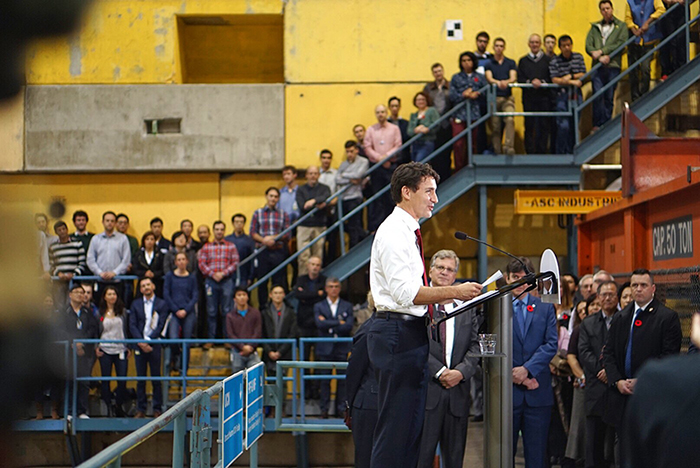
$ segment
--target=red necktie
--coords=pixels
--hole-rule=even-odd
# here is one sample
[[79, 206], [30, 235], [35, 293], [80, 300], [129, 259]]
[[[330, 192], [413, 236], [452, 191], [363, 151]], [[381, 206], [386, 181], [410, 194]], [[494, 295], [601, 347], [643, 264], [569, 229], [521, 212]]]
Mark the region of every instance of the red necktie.
[[[416, 229], [415, 232], [417, 240], [417, 244], [419, 248], [421, 258], [421, 262], [424, 266], [423, 277], [423, 285], [427, 287], [429, 284], [424, 262], [424, 253], [423, 246], [422, 237], [420, 229]], [[428, 308], [428, 313], [431, 320], [433, 319], [433, 305], [429, 303]]]

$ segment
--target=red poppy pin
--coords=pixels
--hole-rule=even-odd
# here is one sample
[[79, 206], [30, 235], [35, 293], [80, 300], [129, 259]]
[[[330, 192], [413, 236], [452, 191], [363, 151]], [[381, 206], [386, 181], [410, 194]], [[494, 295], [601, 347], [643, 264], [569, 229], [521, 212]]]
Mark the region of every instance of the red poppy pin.
[[534, 305], [528, 305], [526, 308], [527, 311], [529, 312], [533, 312], [535, 308]]
[[563, 315], [563, 320], [569, 320], [569, 316], [566, 314]]
[[642, 325], [642, 321], [638, 319], [636, 319], [634, 324], [636, 327], [640, 327]]
[[474, 82], [476, 83], [480, 82], [479, 81], [478, 77], [474, 77]]

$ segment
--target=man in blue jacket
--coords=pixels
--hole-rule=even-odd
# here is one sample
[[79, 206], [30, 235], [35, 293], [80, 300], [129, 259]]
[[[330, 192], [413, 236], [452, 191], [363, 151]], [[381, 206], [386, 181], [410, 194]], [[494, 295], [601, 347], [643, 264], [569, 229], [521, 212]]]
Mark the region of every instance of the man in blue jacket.
[[[352, 303], [339, 298], [341, 287], [339, 279], [331, 277], [326, 280], [325, 287], [327, 298], [314, 305], [314, 315], [319, 337], [324, 338], [330, 338], [349, 337], [352, 329], [354, 320]], [[318, 361], [346, 362], [351, 346], [351, 342], [321, 342], [316, 345], [315, 353]], [[322, 380], [321, 385], [321, 412], [323, 418], [327, 418], [330, 400], [330, 380]], [[345, 381], [340, 378], [337, 382], [336, 401], [336, 415], [341, 416], [343, 409], [343, 404], [346, 400], [345, 395]], [[324, 370], [319, 373], [329, 374], [331, 370]], [[344, 374], [344, 371], [337, 370], [337, 374]]]
[[[155, 343], [160, 337], [170, 312], [167, 305], [166, 301], [155, 296], [155, 285], [150, 278], [142, 278], [139, 282], [139, 288], [142, 296], [132, 302], [129, 317], [129, 327], [132, 339], [145, 339], [135, 347], [135, 362], [138, 377], [143, 377], [147, 376], [147, 365], [150, 369], [151, 377], [161, 377], [161, 345]], [[146, 380], [140, 380], [137, 384], [137, 409], [136, 418], [144, 418], [147, 409]], [[162, 405], [163, 399], [161, 382], [157, 380], [152, 381], [153, 389], [153, 416], [157, 418], [162, 412]]]
[[[548, 466], [546, 454], [548, 434], [553, 396], [549, 363], [556, 353], [558, 339], [554, 307], [529, 294], [522, 295], [527, 285], [513, 290], [513, 432], [514, 455], [516, 452], [519, 434], [522, 433], [526, 468], [543, 468]], [[526, 275], [522, 264], [514, 259], [506, 267], [506, 280], [509, 284], [517, 281]], [[526, 258], [520, 257], [529, 270], [534, 272], [531, 262]]]

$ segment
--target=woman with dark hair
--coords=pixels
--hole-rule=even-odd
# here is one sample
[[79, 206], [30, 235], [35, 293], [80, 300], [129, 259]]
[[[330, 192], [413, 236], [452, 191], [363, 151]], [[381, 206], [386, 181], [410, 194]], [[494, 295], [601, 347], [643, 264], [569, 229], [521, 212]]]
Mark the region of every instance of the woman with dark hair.
[[628, 281], [623, 284], [619, 289], [618, 293], [619, 297], [619, 304], [620, 310], [624, 309], [629, 303], [633, 301], [631, 283]]
[[[104, 340], [123, 340], [128, 338], [127, 327], [127, 314], [123, 302], [114, 286], [108, 285], [105, 289], [99, 308], [99, 339]], [[127, 375], [129, 351], [125, 343], [100, 343], [95, 350], [100, 363], [101, 374], [104, 378], [112, 375], [112, 367], [115, 367], [116, 375], [121, 377]], [[106, 403], [110, 416], [122, 417], [126, 415], [123, 409], [123, 404], [126, 398], [126, 381], [118, 381], [116, 391], [116, 401], [114, 401], [111, 389], [111, 382], [103, 379], [101, 391], [102, 400]]]
[[[450, 99], [454, 107], [458, 106], [465, 101], [469, 103], [456, 111], [451, 120], [453, 137], [464, 131], [470, 124], [481, 117], [478, 100], [481, 95], [479, 90], [487, 84], [486, 79], [483, 75], [475, 71], [478, 64], [478, 58], [471, 52], [465, 52], [460, 55], [459, 62], [459, 67], [461, 71], [453, 76], [450, 83]], [[453, 146], [455, 170], [458, 171], [467, 165], [467, 140], [466, 136], [456, 141]], [[477, 127], [473, 127], [472, 132], [472, 150], [476, 152]]]
[[565, 457], [571, 460], [576, 461], [584, 458], [585, 454], [584, 438], [585, 436], [585, 395], [584, 391], [585, 383], [585, 377], [584, 372], [578, 358], [578, 346], [580, 330], [579, 326], [588, 314], [587, 310], [588, 302], [582, 301], [576, 305], [574, 319], [574, 328], [571, 334], [567, 355], [567, 359], [573, 375], [575, 379], [574, 384], [573, 399], [567, 444], [566, 446]]
[[423, 136], [412, 144], [412, 149], [411, 160], [419, 162], [428, 157], [435, 150], [435, 141], [438, 128], [429, 129], [429, 127], [440, 118], [439, 114], [435, 108], [430, 106], [430, 98], [425, 92], [419, 92], [414, 96], [413, 103], [418, 111], [411, 114], [407, 130], [408, 135], [412, 137], [417, 134], [422, 134]]
[[[195, 306], [198, 300], [198, 288], [196, 276], [188, 270], [189, 261], [186, 252], [178, 252], [175, 256], [176, 269], [167, 273], [164, 282], [164, 298], [172, 314], [169, 325], [168, 338], [173, 339], [189, 339], [193, 337], [194, 329], [196, 322]], [[173, 362], [177, 362], [179, 357], [179, 346], [175, 344], [170, 347], [173, 351]], [[177, 239], [183, 239], [184, 235]], [[176, 364], [174, 368], [180, 368]], [[176, 238], [173, 237], [173, 244]]]
[[134, 274], [141, 278], [147, 277], [151, 279], [156, 287], [155, 292], [159, 297], [163, 298], [163, 276], [164, 256], [156, 246], [156, 239], [155, 235], [152, 231], [148, 231], [142, 235], [141, 246], [132, 262]]
[[188, 259], [187, 271], [191, 273], [195, 272], [197, 265], [197, 259], [195, 250], [187, 247], [188, 240], [184, 231], [176, 231], [172, 236], [171, 240], [172, 244], [170, 250], [164, 255], [164, 276], [173, 271], [177, 268], [176, 261], [176, 255], [179, 253], [184, 253]]

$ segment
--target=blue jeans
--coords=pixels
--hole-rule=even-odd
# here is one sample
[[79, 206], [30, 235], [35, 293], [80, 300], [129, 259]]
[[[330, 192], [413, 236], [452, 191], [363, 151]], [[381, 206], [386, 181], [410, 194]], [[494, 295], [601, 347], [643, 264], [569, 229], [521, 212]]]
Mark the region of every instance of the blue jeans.
[[412, 161], [419, 162], [427, 158], [433, 151], [435, 147], [435, 143], [436, 142], [432, 141], [419, 140], [412, 144]]
[[[556, 117], [557, 128], [556, 141], [556, 154], [572, 154], [575, 143], [575, 137], [574, 132], [578, 130], [574, 128], [573, 117]], [[568, 90], [562, 90], [557, 94], [556, 107], [556, 112], [569, 112], [569, 94]], [[581, 99], [580, 90], [576, 90], [574, 99], [579, 103]]]
[[219, 308], [221, 308], [221, 314], [225, 317], [231, 309], [233, 301], [233, 279], [229, 277], [217, 282], [210, 278], [206, 278], [205, 285], [207, 301], [208, 333], [208, 338], [216, 338], [217, 326], [217, 316], [219, 312]]
[[256, 351], [247, 356], [242, 356], [238, 350], [234, 347], [231, 351], [231, 356], [232, 374], [251, 367], [261, 362], [259, 355]]
[[[614, 95], [617, 84], [615, 84], [602, 93], [593, 103], [593, 127], [600, 127], [611, 119], [614, 105]], [[592, 81], [593, 93], [595, 93], [616, 78], [620, 73], [620, 68], [600, 67], [593, 76]]]

